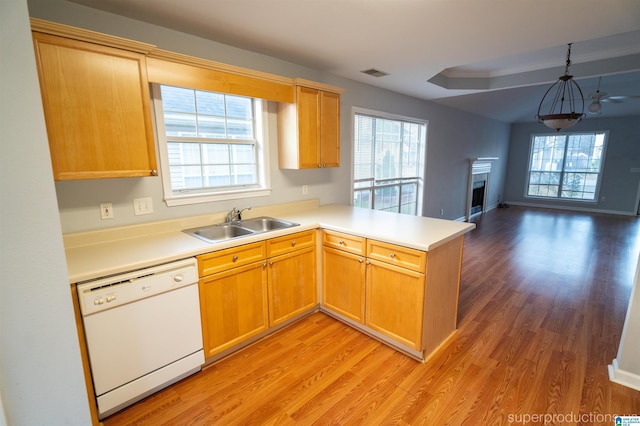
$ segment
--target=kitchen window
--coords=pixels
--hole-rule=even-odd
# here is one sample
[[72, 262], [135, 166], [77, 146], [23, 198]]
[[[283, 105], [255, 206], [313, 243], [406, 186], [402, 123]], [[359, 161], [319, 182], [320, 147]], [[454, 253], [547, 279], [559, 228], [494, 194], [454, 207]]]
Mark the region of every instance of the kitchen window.
[[546, 198], [592, 202], [597, 201], [604, 161], [605, 150], [608, 133], [604, 132], [590, 133], [573, 133], [532, 136], [528, 172], [528, 177], [525, 192], [527, 197]]
[[265, 119], [266, 112], [260, 99], [165, 85], [154, 85], [153, 92], [165, 200], [169, 206], [269, 195], [270, 191], [268, 184], [267, 155]]
[[426, 122], [376, 111], [354, 108], [353, 199], [353, 206], [416, 215], [422, 212], [422, 198], [426, 149]]

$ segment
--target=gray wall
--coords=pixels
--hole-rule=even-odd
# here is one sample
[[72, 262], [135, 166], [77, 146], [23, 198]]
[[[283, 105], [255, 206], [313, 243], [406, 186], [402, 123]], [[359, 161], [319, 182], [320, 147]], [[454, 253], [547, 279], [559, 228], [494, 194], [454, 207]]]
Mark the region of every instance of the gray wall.
[[[12, 425], [89, 425], [89, 416], [62, 243], [61, 233], [226, 210], [232, 205], [223, 203], [175, 208], [163, 207], [158, 179], [124, 179], [53, 183], [25, 0], [1, 0], [0, 5], [0, 39], [2, 43], [0, 116], [3, 154], [0, 158], [0, 271], [2, 275], [0, 306], [0, 422]], [[502, 190], [509, 137], [509, 125], [482, 118], [346, 80], [293, 64], [101, 12], [60, 0], [33, 0], [28, 3], [29, 15], [156, 44], [161, 48], [282, 75], [300, 77], [344, 87], [346, 92], [342, 102], [342, 167], [334, 170], [281, 171], [274, 167], [276, 151], [272, 150], [272, 182], [275, 193], [268, 199], [256, 199], [254, 205], [302, 199], [300, 185], [308, 183], [311, 197], [319, 197], [323, 203], [349, 203], [351, 148], [351, 106], [355, 105], [429, 120], [427, 177], [425, 214], [436, 216], [443, 207], [446, 217], [457, 218], [464, 215], [469, 156], [498, 156], [491, 203]], [[133, 217], [132, 198], [152, 196], [157, 214]], [[98, 202], [112, 201], [116, 210], [116, 220], [104, 221], [99, 220]]]
[[0, 5], [0, 121], [2, 154], [0, 158], [0, 327], [0, 422], [13, 426], [62, 425], [88, 425], [90, 420], [63, 248], [50, 160], [29, 25], [26, 0], [1, 0]]
[[[594, 203], [540, 200], [524, 196], [531, 135], [545, 133], [549, 130], [541, 124], [512, 124], [511, 143], [508, 160], [507, 181], [505, 188], [505, 200], [509, 203], [536, 206], [630, 215], [637, 214], [637, 200], [640, 181], [640, 173], [632, 173], [631, 168], [640, 168], [640, 117], [598, 118], [588, 117], [570, 129], [570, 131], [609, 131], [608, 145], [606, 150], [602, 181], [598, 201]], [[600, 197], [606, 197], [603, 202]]]
[[[428, 120], [428, 151], [423, 215], [440, 217], [440, 210], [444, 210], [444, 218], [455, 219], [463, 217], [466, 206], [468, 170], [468, 158], [482, 156], [501, 157], [495, 165], [488, 202], [495, 205], [502, 191], [505, 177], [510, 125], [394, 93], [256, 53], [235, 48], [182, 33], [96, 10], [61, 0], [29, 0], [31, 16], [154, 44], [160, 48], [238, 66], [289, 77], [299, 77], [345, 88], [341, 101], [341, 166], [336, 169], [304, 170], [278, 170], [277, 165], [277, 128], [274, 104], [270, 106], [269, 130], [272, 195], [268, 197], [169, 208], [163, 202], [160, 178], [138, 178], [56, 182], [63, 233], [126, 225], [229, 210], [232, 206], [258, 206], [281, 203], [309, 198], [319, 198], [322, 204], [334, 203], [351, 204], [352, 106], [361, 107]], [[134, 217], [132, 199], [141, 197], [153, 197], [154, 214]], [[101, 202], [112, 202], [116, 218], [104, 221], [100, 219], [99, 206]], [[302, 196], [301, 185], [308, 185], [309, 195]]]

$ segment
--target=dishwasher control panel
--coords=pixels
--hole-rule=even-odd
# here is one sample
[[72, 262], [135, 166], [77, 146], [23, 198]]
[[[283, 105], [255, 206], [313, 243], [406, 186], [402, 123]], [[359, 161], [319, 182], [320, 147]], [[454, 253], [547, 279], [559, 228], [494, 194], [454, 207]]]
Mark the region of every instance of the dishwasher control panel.
[[183, 260], [165, 264], [78, 284], [77, 288], [80, 310], [83, 316], [98, 312], [178, 288], [197, 283], [198, 279], [197, 261], [193, 258]]

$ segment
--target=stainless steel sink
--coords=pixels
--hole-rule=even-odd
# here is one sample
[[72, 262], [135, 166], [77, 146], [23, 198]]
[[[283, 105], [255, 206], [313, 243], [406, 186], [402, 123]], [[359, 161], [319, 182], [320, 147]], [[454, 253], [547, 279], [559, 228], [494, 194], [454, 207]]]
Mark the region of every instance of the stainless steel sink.
[[263, 232], [280, 229], [287, 228], [298, 225], [291, 222], [279, 219], [272, 218], [268, 217], [260, 217], [244, 220], [239, 221], [238, 225], [252, 230], [258, 232]]
[[284, 220], [267, 217], [259, 217], [228, 223], [221, 223], [202, 227], [183, 230], [186, 233], [210, 243], [215, 243], [248, 236], [291, 227], [300, 225], [298, 224]]

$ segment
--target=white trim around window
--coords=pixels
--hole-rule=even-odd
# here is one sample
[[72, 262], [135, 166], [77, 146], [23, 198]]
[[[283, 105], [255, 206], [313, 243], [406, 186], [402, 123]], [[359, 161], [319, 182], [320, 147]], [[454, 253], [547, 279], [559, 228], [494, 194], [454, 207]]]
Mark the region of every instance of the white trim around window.
[[160, 85], [152, 84], [152, 96], [154, 113], [153, 115], [158, 146], [160, 165], [160, 174], [162, 181], [164, 197], [167, 207], [219, 201], [269, 196], [271, 192], [269, 173], [268, 124], [268, 102], [263, 99], [260, 103], [260, 108], [254, 112], [256, 124], [256, 138], [258, 142], [256, 145], [257, 169], [258, 184], [245, 187], [213, 188], [209, 192], [201, 189], [191, 191], [185, 190], [177, 193], [172, 190], [169, 168], [169, 158], [162, 103]]

